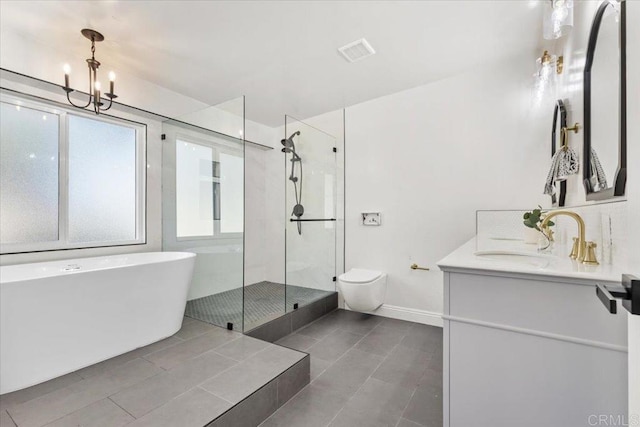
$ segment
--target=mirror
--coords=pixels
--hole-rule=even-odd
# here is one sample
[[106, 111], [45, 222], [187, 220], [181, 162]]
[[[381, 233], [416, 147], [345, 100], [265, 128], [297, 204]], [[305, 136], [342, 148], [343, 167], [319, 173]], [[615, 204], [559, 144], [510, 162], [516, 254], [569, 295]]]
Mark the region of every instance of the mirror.
[[[567, 124], [567, 118], [566, 109], [563, 100], [558, 99], [554, 108], [551, 138], [551, 156], [553, 158], [558, 149], [562, 149], [563, 144], [562, 137], [562, 128], [566, 128]], [[558, 184], [553, 187], [555, 191], [551, 194], [552, 204], [555, 207], [561, 207], [565, 206], [566, 192], [567, 184], [566, 180], [561, 180]]]
[[602, 200], [624, 195], [626, 179], [626, 97], [625, 42], [626, 38], [625, 17], [626, 1], [606, 0], [598, 7], [590, 32], [584, 72], [584, 128], [583, 179], [587, 200]]

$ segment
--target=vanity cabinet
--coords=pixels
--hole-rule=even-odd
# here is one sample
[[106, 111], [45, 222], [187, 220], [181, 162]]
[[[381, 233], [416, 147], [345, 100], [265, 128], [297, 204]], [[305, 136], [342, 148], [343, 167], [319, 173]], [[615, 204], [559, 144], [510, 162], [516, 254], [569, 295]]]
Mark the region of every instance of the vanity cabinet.
[[[625, 313], [610, 315], [595, 296], [595, 280], [478, 270], [442, 267], [444, 275], [444, 425], [448, 427], [564, 427], [598, 425], [600, 415], [625, 420], [627, 412], [627, 342]], [[615, 288], [616, 283], [598, 282]]]

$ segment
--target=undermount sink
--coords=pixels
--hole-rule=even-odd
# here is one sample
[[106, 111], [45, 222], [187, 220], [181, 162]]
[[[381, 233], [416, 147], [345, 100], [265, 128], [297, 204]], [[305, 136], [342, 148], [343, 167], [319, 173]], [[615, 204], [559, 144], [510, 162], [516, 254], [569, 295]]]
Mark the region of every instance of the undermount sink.
[[475, 256], [486, 260], [529, 265], [541, 268], [546, 267], [552, 259], [551, 255], [538, 254], [530, 252], [518, 251], [478, 251], [474, 253]]

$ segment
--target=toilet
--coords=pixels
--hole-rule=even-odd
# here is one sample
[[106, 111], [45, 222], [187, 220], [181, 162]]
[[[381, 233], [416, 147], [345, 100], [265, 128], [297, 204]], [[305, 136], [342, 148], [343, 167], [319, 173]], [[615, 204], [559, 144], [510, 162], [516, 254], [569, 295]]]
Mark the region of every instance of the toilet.
[[339, 290], [342, 294], [346, 304], [351, 310], [366, 312], [375, 310], [383, 304], [386, 291], [386, 287], [387, 275], [379, 271], [354, 268], [342, 274], [338, 277], [338, 286]]

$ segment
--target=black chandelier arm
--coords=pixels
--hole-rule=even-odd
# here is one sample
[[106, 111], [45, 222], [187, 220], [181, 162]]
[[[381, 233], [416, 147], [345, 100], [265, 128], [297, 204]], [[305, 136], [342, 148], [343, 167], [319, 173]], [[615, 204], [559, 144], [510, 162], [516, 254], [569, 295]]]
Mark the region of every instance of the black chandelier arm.
[[110, 109], [112, 107], [113, 103], [113, 97], [109, 97], [110, 100], [109, 105], [109, 106], [105, 108], [100, 108], [99, 106], [99, 111], [106, 111]]
[[85, 109], [91, 104], [92, 100], [91, 94], [90, 96], [89, 94], [89, 99], [86, 105], [82, 106], [83, 105], [76, 105], [70, 98], [70, 93], [74, 90], [68, 90], [64, 89], [67, 93], [67, 98], [69, 103], [73, 106], [77, 108]]

